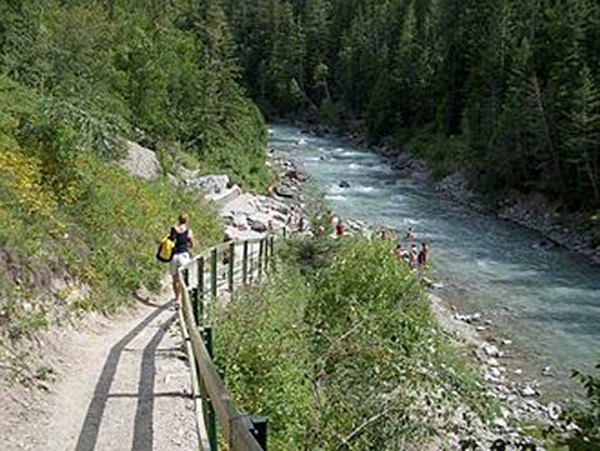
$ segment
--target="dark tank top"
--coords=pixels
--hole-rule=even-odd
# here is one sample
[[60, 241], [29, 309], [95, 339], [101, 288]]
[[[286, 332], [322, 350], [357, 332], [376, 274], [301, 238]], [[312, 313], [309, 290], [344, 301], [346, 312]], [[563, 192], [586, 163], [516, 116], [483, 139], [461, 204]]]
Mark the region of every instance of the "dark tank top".
[[189, 229], [179, 234], [173, 227], [171, 233], [171, 234], [175, 241], [174, 254], [180, 254], [188, 252], [189, 240]]

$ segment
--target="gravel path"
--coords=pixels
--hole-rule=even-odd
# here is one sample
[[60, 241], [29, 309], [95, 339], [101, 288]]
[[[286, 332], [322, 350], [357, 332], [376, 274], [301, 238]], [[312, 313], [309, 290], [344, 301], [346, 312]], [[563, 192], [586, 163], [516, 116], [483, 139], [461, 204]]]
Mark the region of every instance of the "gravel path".
[[132, 312], [127, 313], [114, 320], [103, 319], [89, 325], [82, 330], [71, 330], [51, 346], [58, 355], [52, 357], [56, 380], [48, 385], [48, 391], [4, 387], [0, 392], [4, 401], [9, 394], [12, 400], [0, 414], [0, 441], [2, 450], [187, 450], [197, 449], [198, 445], [188, 369], [181, 347], [181, 334], [168, 292], [158, 297], [142, 303]]

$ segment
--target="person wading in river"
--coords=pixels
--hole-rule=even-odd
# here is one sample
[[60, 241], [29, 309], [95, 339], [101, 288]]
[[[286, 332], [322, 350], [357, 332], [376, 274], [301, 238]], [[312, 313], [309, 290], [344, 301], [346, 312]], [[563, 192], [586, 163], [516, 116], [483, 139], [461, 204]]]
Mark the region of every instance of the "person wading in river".
[[180, 308], [180, 295], [181, 288], [179, 282], [178, 272], [180, 268], [188, 263], [191, 260], [190, 249], [194, 247], [194, 239], [192, 230], [189, 227], [189, 215], [185, 213], [181, 213], [178, 219], [178, 223], [171, 228], [171, 238], [175, 241], [174, 254], [170, 264], [170, 272], [172, 276], [173, 282], [174, 299], [175, 309]]

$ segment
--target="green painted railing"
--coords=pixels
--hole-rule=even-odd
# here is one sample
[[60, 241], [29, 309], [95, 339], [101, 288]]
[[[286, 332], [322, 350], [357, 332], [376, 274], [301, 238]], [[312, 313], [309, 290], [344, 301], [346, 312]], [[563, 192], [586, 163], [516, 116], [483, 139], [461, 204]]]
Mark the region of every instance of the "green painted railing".
[[200, 450], [216, 451], [218, 446], [218, 428], [230, 451], [253, 451], [266, 450], [267, 432], [267, 418], [241, 413], [236, 409], [221, 377], [212, 360], [213, 354], [213, 337], [214, 331], [208, 315], [210, 304], [214, 306], [220, 299], [219, 294], [230, 295], [239, 286], [244, 286], [261, 280], [263, 276], [273, 265], [275, 236], [268, 236], [264, 238], [226, 243], [208, 250], [197, 256], [187, 265], [179, 270], [179, 276], [183, 294], [179, 318], [189, 360], [192, 383], [192, 389], [196, 412]]

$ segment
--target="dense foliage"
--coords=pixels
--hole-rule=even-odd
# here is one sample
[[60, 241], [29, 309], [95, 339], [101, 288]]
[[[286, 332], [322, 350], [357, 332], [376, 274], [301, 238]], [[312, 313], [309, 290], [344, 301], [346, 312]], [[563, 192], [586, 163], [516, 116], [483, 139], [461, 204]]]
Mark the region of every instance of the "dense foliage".
[[343, 122], [358, 120], [373, 139], [392, 137], [399, 145], [408, 143], [432, 163], [438, 173], [446, 173], [465, 166], [473, 183], [485, 192], [501, 198], [513, 191], [540, 191], [573, 208], [595, 209], [600, 204], [600, 7], [597, 1], [507, 0], [226, 0], [245, 80], [253, 96], [269, 114], [302, 113], [319, 120]]
[[291, 243], [279, 253], [286, 259], [279, 262], [279, 270], [264, 285], [235, 297], [217, 324], [217, 355], [226, 375], [226, 381], [238, 405], [249, 412], [266, 415], [269, 419], [269, 446], [275, 449], [438, 449], [458, 438], [468, 438], [493, 409], [493, 403], [483, 394], [484, 390], [447, 345], [447, 338], [436, 327], [429, 309], [429, 303], [407, 265], [394, 259], [390, 242], [351, 238], [341, 241], [303, 240]]
[[92, 124], [130, 138], [156, 150], [170, 152], [176, 145], [199, 156], [205, 171], [218, 169], [229, 172], [235, 180], [253, 188], [261, 188], [269, 181], [264, 162], [265, 131], [261, 115], [255, 106], [245, 98], [236, 80], [237, 70], [233, 60], [231, 39], [226, 20], [218, 2], [160, 1], [146, 2], [115, 0], [98, 2], [49, 0], [41, 2], [33, 0], [19, 0], [12, 2], [0, 2], [0, 71], [14, 81], [48, 99], [48, 112], [59, 117], [67, 117], [76, 121], [75, 134]]

